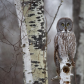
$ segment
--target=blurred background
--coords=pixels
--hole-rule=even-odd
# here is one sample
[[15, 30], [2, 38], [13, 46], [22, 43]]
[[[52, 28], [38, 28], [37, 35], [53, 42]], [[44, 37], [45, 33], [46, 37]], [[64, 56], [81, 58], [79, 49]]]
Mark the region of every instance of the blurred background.
[[17, 17], [16, 12], [15, 5], [13, 0], [0, 0], [0, 84], [23, 84], [23, 64], [21, 52], [20, 45], [20, 29], [19, 29]]
[[[13, 0], [0, 0], [0, 84], [23, 84], [23, 64], [19, 39], [20, 41], [20, 30], [18, 24], [17, 16], [16, 15], [15, 5]], [[63, 0], [62, 4], [60, 8], [54, 23], [52, 26], [52, 27], [48, 34], [48, 38], [47, 43], [48, 41], [47, 50], [47, 56], [48, 74], [48, 79], [49, 83], [47, 84], [60, 84], [57, 82], [59, 82], [58, 80], [52, 81], [51, 80], [52, 77], [56, 76], [56, 67], [54, 61], [54, 39], [53, 41], [55, 34], [56, 36], [57, 31], [56, 30], [56, 25], [58, 20], [63, 17], [67, 17], [72, 19], [73, 23], [73, 31], [75, 32], [77, 44], [77, 50], [75, 58], [75, 62], [76, 62], [75, 66], [73, 70], [74, 75], [72, 78], [71, 76], [72, 82], [71, 84], [84, 84], [84, 50], [84, 25], [83, 27], [84, 21], [84, 0]], [[61, 1], [62, 0], [44, 0], [44, 18], [46, 17], [47, 27], [46, 26], [47, 31], [50, 26], [56, 13], [56, 12]]]

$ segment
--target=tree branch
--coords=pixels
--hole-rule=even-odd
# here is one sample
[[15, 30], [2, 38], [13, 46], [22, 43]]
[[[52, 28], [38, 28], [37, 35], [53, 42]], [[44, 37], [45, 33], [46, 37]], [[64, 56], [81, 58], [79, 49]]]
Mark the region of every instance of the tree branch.
[[63, 1], [61, 0], [60, 5], [59, 5], [55, 15], [53, 20], [47, 32], [47, 34], [48, 34], [54, 22], [59, 10], [61, 6]]

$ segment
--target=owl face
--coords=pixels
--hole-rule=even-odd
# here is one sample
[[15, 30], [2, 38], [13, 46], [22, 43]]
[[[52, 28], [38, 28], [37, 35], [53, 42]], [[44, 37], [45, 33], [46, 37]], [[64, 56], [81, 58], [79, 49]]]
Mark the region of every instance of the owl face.
[[66, 33], [70, 31], [72, 31], [73, 23], [71, 19], [67, 18], [62, 18], [58, 21], [57, 26], [57, 32], [66, 32]]

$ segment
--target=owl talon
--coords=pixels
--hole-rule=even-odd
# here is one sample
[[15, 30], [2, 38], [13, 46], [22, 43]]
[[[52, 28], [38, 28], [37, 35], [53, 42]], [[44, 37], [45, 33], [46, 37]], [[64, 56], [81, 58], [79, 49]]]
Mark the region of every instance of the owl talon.
[[60, 78], [59, 76], [56, 76], [51, 79], [52, 81]]
[[59, 61], [60, 63], [62, 60], [62, 58], [60, 58]]

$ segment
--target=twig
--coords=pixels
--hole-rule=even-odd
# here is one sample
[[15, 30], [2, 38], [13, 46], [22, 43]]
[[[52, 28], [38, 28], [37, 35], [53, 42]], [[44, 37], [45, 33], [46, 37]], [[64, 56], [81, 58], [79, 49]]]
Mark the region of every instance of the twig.
[[[17, 15], [13, 13], [13, 12], [9, 10], [3, 2], [2, 0], [1, 1], [4, 6], [9, 12], [15, 16], [21, 21], [17, 16]], [[18, 8], [17, 10], [19, 10]], [[21, 11], [20, 10], [20, 12], [21, 12]]]
[[59, 5], [55, 15], [53, 20], [47, 32], [47, 35], [50, 30], [54, 22], [59, 10], [61, 6], [63, 1], [61, 0], [60, 5]]
[[6, 71], [4, 68], [0, 67], [0, 70], [1, 68], [4, 72], [9, 73], [10, 73], [11, 70], [13, 66], [11, 66], [9, 70], [10, 71]]

